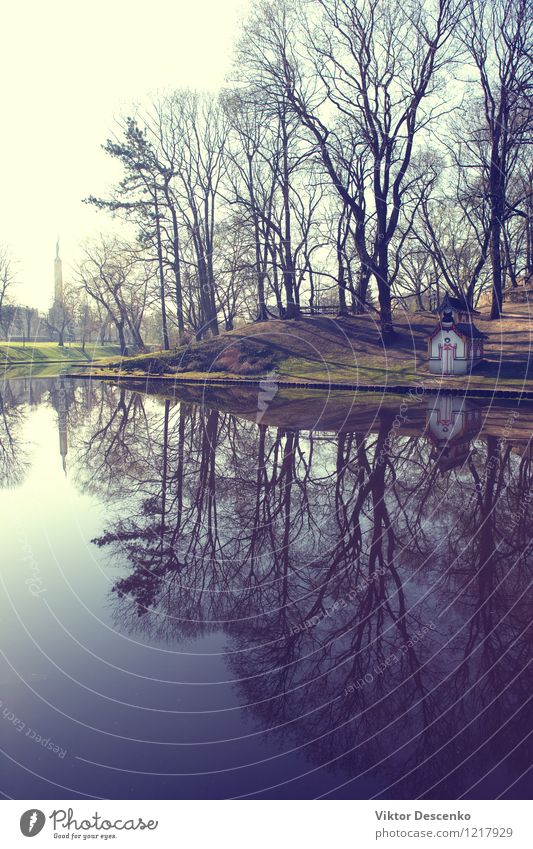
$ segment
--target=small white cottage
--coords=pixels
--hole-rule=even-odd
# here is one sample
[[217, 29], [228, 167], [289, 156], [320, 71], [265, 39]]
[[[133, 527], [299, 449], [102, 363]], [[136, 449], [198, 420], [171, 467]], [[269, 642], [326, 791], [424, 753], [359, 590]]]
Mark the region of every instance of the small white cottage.
[[483, 344], [486, 336], [476, 328], [472, 320], [472, 316], [480, 312], [470, 309], [463, 299], [451, 297], [447, 292], [436, 311], [440, 315], [436, 326], [428, 341], [429, 369], [431, 373], [446, 375], [463, 375], [469, 372], [483, 360]]

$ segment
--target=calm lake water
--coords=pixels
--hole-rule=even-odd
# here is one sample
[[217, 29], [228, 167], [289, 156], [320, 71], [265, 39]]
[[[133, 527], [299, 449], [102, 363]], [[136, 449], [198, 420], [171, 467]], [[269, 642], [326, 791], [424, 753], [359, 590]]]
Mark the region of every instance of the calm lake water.
[[167, 398], [108, 385], [60, 379], [11, 380], [2, 384], [0, 410], [1, 617], [3, 628], [0, 662], [2, 792], [13, 798], [493, 798], [530, 796], [532, 550], [533, 527], [532, 408], [490, 407], [444, 398], [372, 399], [284, 398], [270, 390]]

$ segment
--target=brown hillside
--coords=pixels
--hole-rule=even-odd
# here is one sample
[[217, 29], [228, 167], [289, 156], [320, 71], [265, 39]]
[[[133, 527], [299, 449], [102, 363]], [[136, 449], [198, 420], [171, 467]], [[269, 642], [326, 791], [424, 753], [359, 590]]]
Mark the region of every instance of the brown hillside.
[[[394, 325], [396, 335], [393, 347], [384, 348], [380, 338], [379, 327], [373, 315], [332, 318], [324, 316], [307, 317], [299, 320], [253, 323], [213, 338], [172, 351], [134, 357], [105, 365], [106, 369], [115, 368], [123, 373], [192, 376], [258, 376], [275, 373], [279, 379], [317, 381], [342, 381], [366, 383], [412, 383], [427, 373], [427, 338], [435, 323], [435, 317], [428, 313], [406, 315]], [[530, 364], [532, 343], [531, 318], [527, 305], [509, 305], [509, 310], [500, 321], [490, 322], [486, 313], [475, 320], [488, 337], [485, 348], [486, 360], [473, 374], [469, 381], [470, 385], [484, 385], [502, 381], [513, 386], [533, 379], [533, 369]], [[448, 378], [456, 382], [459, 378]]]

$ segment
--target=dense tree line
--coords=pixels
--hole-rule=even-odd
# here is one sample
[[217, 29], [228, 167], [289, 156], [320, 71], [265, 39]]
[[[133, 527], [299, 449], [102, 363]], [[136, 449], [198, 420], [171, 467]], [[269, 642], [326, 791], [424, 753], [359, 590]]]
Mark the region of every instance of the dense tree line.
[[[291, 318], [329, 306], [341, 314], [378, 310], [383, 339], [393, 341], [393, 314], [399, 309], [430, 309], [446, 288], [474, 305], [490, 297], [492, 319], [500, 316], [504, 289], [528, 282], [533, 275], [532, 102], [533, 0], [409, 0], [399, 6], [388, 0], [256, 0], [236, 44], [234, 69], [223, 91], [212, 93], [178, 89], [153, 98], [118, 122], [103, 149], [122, 166], [122, 178], [106, 197], [89, 197], [87, 201], [133, 224], [135, 236], [128, 242], [107, 236], [85, 245], [74, 286], [84, 291], [83, 299], [76, 295], [76, 327], [95, 324], [118, 341], [123, 350], [156, 342], [167, 348], [189, 338], [215, 335], [245, 319]], [[47, 317], [59, 338], [73, 318], [69, 315]]]
[[376, 297], [384, 339], [392, 338], [392, 315], [397, 306], [431, 307], [441, 288], [449, 288], [474, 306], [482, 295], [491, 292], [491, 317], [500, 316], [503, 289], [532, 277], [531, 98], [533, 81], [531, 0], [413, 0], [399, 7], [388, 0], [319, 0], [313, 4], [300, 0], [257, 0], [237, 44], [234, 74], [221, 94], [180, 90], [166, 94], [120, 122], [104, 150], [122, 164], [123, 177], [109, 198], [92, 198], [88, 201], [136, 223], [139, 255], [152, 270], [150, 291], [158, 310], [164, 347], [192, 330], [197, 338], [233, 327], [236, 319], [298, 318], [302, 311], [331, 305], [344, 314], [372, 309]]

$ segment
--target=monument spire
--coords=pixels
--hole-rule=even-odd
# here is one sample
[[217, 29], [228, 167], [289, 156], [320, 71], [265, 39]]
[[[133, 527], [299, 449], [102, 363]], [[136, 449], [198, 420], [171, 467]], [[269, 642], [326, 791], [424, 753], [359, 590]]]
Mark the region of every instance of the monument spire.
[[59, 236], [56, 243], [56, 252], [54, 264], [54, 305], [62, 305], [64, 296], [62, 269], [62, 262], [59, 255]]

